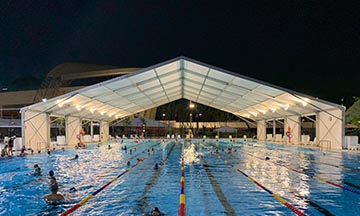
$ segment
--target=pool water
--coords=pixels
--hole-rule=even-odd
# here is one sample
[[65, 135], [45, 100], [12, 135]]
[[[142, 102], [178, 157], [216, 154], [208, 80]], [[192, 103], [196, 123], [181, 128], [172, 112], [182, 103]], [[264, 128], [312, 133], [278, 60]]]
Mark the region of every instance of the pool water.
[[[73, 206], [99, 189], [119, 175], [125, 173], [74, 211], [71, 215], [147, 215], [152, 207], [156, 206], [166, 215], [178, 215], [180, 187], [182, 143], [185, 147], [184, 155], [185, 163], [185, 210], [188, 215], [296, 215], [293, 211], [283, 203], [307, 215], [360, 215], [360, 155], [349, 152], [322, 152], [312, 149], [266, 143], [234, 143], [227, 140], [204, 140], [158, 142], [158, 140], [147, 140], [137, 144], [125, 139], [124, 144], [116, 143], [108, 143], [98, 147], [94, 144], [85, 149], [54, 150], [50, 156], [44, 153], [0, 159], [0, 215], [57, 215], [65, 212]], [[59, 187], [59, 192], [65, 196], [67, 203], [54, 206], [46, 204], [42, 197], [50, 192], [48, 174], [49, 170], [54, 170]], [[43, 173], [42, 177], [31, 175], [34, 164], [39, 164]], [[136, 158], [144, 158], [142, 162], [136, 164]], [[154, 169], [154, 163], [159, 163], [159, 169]], [[126, 165], [127, 161], [131, 162], [132, 168]], [[128, 147], [127, 151], [121, 149], [124, 145]], [[80, 155], [78, 159], [74, 158], [76, 154]], [[74, 186], [75, 191], [70, 190]], [[230, 146], [232, 151], [228, 152]]]

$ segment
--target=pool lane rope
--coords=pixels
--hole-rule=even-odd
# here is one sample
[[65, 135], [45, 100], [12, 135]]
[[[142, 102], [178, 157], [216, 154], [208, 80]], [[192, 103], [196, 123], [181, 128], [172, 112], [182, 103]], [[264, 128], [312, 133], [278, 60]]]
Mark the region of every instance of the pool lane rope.
[[[346, 185], [341, 185], [327, 180], [311, 174], [308, 174], [299, 170], [294, 169], [290, 167], [283, 165], [272, 161], [268, 161], [266, 162], [270, 162], [276, 165], [284, 167], [288, 169], [297, 173], [305, 175], [316, 180], [320, 182], [326, 183], [328, 184], [342, 189], [360, 195], [360, 191], [356, 189]], [[244, 151], [242, 151], [246, 154], [253, 157], [258, 158], [256, 159], [267, 161], [262, 158], [256, 156], [249, 153], [247, 153]]]
[[185, 140], [182, 145], [181, 162], [181, 169], [180, 186], [179, 204], [178, 215], [181, 216], [185, 216], [185, 201], [184, 184], [184, 146]]
[[[347, 171], [354, 172], [360, 172], [360, 169], [355, 169], [348, 167], [344, 167], [346, 166], [332, 164], [324, 162], [318, 161], [311, 159], [307, 159], [310, 161], [320, 164], [322, 164], [339, 168]], [[345, 160], [354, 161], [350, 159], [346, 159], [338, 157], [337, 157], [327, 154], [326, 157], [329, 158], [333, 158], [343, 160]], [[320, 154], [315, 154], [313, 153], [310, 155], [325, 156]], [[251, 147], [262, 148], [261, 146], [260, 146], [253, 146]], [[302, 158], [297, 155], [293, 155], [291, 156], [296, 156], [298, 158]], [[287, 152], [283, 149], [277, 149], [285, 152]]]
[[261, 188], [267, 192], [282, 204], [284, 205], [297, 215], [301, 216], [305, 215], [304, 213], [289, 203], [278, 195], [274, 193], [270, 190], [264, 186], [262, 185], [254, 179], [242, 171], [237, 167], [232, 164], [228, 161], [223, 158], [219, 155], [215, 154], [211, 154], [215, 156], [224, 161], [225, 163], [229, 165], [235, 170], [239, 172], [249, 179], [251, 181]]
[[[141, 163], [136, 163], [125, 170], [117, 176], [115, 177], [110, 181], [94, 192], [86, 197], [76, 204], [69, 209], [64, 212], [60, 214], [60, 216], [64, 216], [68, 215], [73, 212], [85, 203], [96, 195], [112, 183], [119, 179], [122, 176], [129, 171]], [[143, 161], [150, 157], [149, 155], [148, 157], [145, 157], [141, 160]]]
[[[305, 202], [309, 204], [313, 207], [317, 209], [320, 213], [322, 213], [327, 216], [334, 216], [333, 214], [326, 209], [322, 207], [313, 201], [300, 194], [300, 192], [296, 189], [291, 188], [283, 185], [281, 180], [277, 179], [276, 181], [281, 185], [282, 185], [282, 188], [284, 188], [290, 191], [290, 193], [291, 193], [298, 198], [302, 199]], [[241, 164], [246, 163], [240, 161], [239, 158], [234, 156], [230, 154], [228, 156], [235, 160], [239, 160]], [[269, 179], [272, 177], [268, 174], [262, 174], [265, 176]], [[255, 169], [252, 165], [251, 168]]]

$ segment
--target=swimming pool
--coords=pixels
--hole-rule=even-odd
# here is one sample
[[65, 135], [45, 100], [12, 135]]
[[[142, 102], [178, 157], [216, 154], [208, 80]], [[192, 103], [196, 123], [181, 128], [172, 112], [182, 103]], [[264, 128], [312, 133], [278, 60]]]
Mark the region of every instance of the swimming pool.
[[[63, 213], [123, 173], [125, 173], [74, 211], [71, 215], [145, 215], [156, 205], [165, 215], [178, 215], [180, 187], [180, 165], [182, 143], [184, 143], [185, 177], [185, 210], [188, 215], [295, 215], [291, 207], [307, 215], [360, 215], [360, 196], [359, 192], [360, 178], [360, 155], [347, 152], [322, 152], [312, 149], [265, 143], [234, 143], [227, 140], [209, 140], [205, 141], [201, 140], [161, 143], [155, 139], [138, 144], [129, 141], [105, 144], [99, 147], [92, 145], [85, 149], [54, 150], [49, 156], [45, 153], [9, 158], [0, 160], [0, 215], [55, 215]], [[56, 206], [48, 206], [41, 197], [49, 192], [47, 174], [49, 170], [54, 170], [59, 186], [59, 192], [66, 197], [68, 203]], [[44, 173], [40, 177], [29, 175], [37, 162]], [[136, 165], [136, 158], [144, 158], [143, 162]], [[155, 163], [160, 164], [159, 169], [153, 169]], [[126, 165], [127, 160], [131, 162], [132, 169]], [[127, 151], [121, 149], [124, 145], [128, 147]], [[79, 159], [74, 159], [75, 154], [79, 155]], [[73, 192], [69, 189], [73, 187], [77, 189]], [[233, 150], [228, 153], [229, 146]]]

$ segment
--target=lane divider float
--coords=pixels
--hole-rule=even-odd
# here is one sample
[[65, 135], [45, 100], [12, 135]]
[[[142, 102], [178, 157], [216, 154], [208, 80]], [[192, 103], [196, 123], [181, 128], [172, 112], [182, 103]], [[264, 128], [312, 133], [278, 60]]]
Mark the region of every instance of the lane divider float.
[[181, 169], [180, 186], [179, 204], [178, 215], [181, 216], [185, 216], [185, 197], [184, 188], [185, 184], [184, 173], [184, 146], [185, 140], [182, 145], [181, 162]]
[[[288, 166], [284, 165], [272, 161], [268, 161], [266, 162], [270, 162], [276, 165], [284, 167], [288, 169], [297, 173], [305, 175], [316, 180], [320, 182], [323, 182], [336, 187], [349, 191], [356, 194], [360, 195], [360, 191], [356, 189], [346, 185], [341, 185], [327, 180], [314, 175], [303, 172], [299, 170], [297, 170]], [[260, 160], [262, 160], [267, 161], [262, 158], [256, 156], [249, 153], [247, 153], [244, 151], [243, 151], [244, 153], [256, 158]]]
[[[64, 216], [68, 215], [73, 212], [85, 203], [96, 195], [112, 183], [119, 179], [122, 176], [126, 173], [128, 172], [139, 164], [141, 163], [137, 163], [133, 165], [132, 165], [117, 176], [115, 177], [100, 188], [91, 194], [86, 197], [76, 204], [71, 207], [71, 208], [60, 214], [60, 216]], [[143, 157], [141, 161], [143, 161], [149, 158], [150, 156], [150, 155], [147, 157]]]
[[229, 165], [235, 170], [239, 172], [249, 179], [251, 181], [261, 188], [267, 192], [282, 204], [288, 208], [297, 215], [301, 216], [305, 215], [304, 213], [289, 203], [278, 195], [274, 193], [270, 190], [264, 186], [262, 185], [254, 179], [242, 171], [237, 167], [232, 164], [228, 161], [223, 158], [219, 155], [211, 154], [215, 156], [224, 161], [225, 163]]

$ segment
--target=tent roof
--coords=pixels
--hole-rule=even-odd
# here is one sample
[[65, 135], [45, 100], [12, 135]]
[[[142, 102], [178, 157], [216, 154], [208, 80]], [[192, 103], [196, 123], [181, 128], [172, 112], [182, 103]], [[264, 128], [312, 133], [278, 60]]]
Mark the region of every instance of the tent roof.
[[228, 133], [234, 133], [238, 131], [236, 130], [238, 129], [227, 126], [223, 126], [221, 127], [213, 130], [217, 132]]
[[152, 127], [160, 128], [158, 127], [164, 128], [168, 127], [168, 125], [160, 122], [143, 117], [137, 117], [139, 118], [134, 118], [130, 120], [129, 124], [123, 121], [119, 122], [116, 123], [111, 126], [122, 126], [137, 127], [141, 127], [143, 126], [143, 122], [142, 119], [143, 119], [145, 124], [147, 128]]
[[25, 107], [20, 111], [32, 110], [38, 112], [46, 112], [53, 115], [66, 116], [73, 116], [87, 119], [111, 121], [144, 111], [182, 98], [234, 114], [240, 117], [255, 120], [262, 120], [278, 118], [283, 118], [287, 116], [312, 114], [318, 111], [331, 110], [342, 106], [279, 87], [235, 73], [209, 65], [182, 56], [177, 58], [93, 85], [38, 103]]

